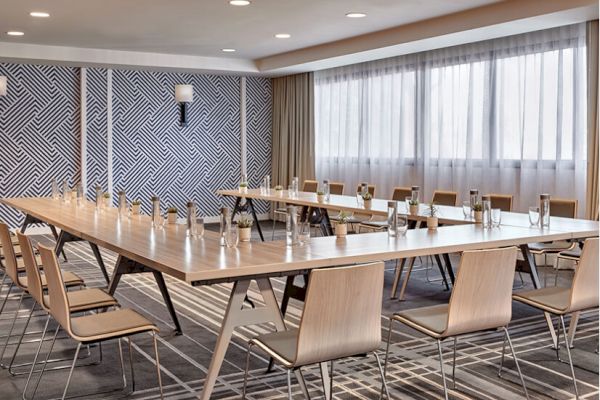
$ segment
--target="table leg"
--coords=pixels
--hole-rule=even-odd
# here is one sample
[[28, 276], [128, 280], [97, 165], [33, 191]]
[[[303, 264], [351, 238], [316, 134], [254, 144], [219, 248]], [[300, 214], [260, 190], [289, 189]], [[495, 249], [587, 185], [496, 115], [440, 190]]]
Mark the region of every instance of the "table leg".
[[231, 218], [232, 223], [233, 221], [233, 220], [237, 212], [241, 211], [240, 205], [242, 197], [236, 197], [236, 200], [232, 211]]
[[408, 263], [408, 267], [404, 281], [402, 285], [399, 297], [399, 300], [403, 301], [404, 297], [405, 291], [406, 290], [409, 279], [412, 269], [414, 265], [415, 259], [414, 257], [413, 257], [409, 259]]
[[[520, 246], [520, 247], [525, 263], [528, 269], [533, 282], [534, 288], [538, 289], [542, 287], [541, 286], [537, 270], [537, 267], [534, 256], [530, 252], [528, 244], [524, 244]], [[549, 329], [553, 344], [554, 348], [558, 347], [557, 346], [557, 338], [553, 323], [551, 317], [550, 313], [544, 313], [545, 318]]]
[[127, 266], [127, 260], [121, 256], [118, 256], [118, 258], [114, 268], [113, 273], [108, 285], [107, 292], [113, 296], [120, 281], [121, 277], [126, 270]]
[[446, 266], [446, 269], [452, 285], [454, 285], [455, 281], [455, 277], [451, 261], [448, 253], [445, 253], [442, 255]]
[[330, 219], [328, 214], [328, 210], [326, 209], [320, 209], [320, 215], [321, 213], [322, 217], [320, 220], [321, 229], [325, 237], [326, 236], [331, 236], [334, 234]]
[[89, 242], [90, 246], [103, 275], [107, 283], [108, 284], [110, 280], [109, 276], [102, 258], [100, 251], [98, 247], [95, 243]]
[[438, 266], [440, 273], [442, 277], [443, 282], [447, 291], [449, 291], [450, 290], [446, 276], [441, 260], [440, 256], [437, 253], [434, 257]]
[[257, 215], [253, 206], [253, 204], [252, 199], [247, 199], [247, 204], [251, 211], [254, 221], [256, 227], [259, 233], [261, 239], [264, 243], [264, 239], [262, 231]]
[[[46, 224], [46, 223], [28, 214], [26, 214], [24, 221], [21, 227], [21, 232], [24, 234], [27, 228], [30, 224], [37, 223], [41, 223]], [[56, 229], [54, 225], [48, 224], [47, 224], [49, 227], [52, 233], [55, 240], [58, 240], [59, 235], [58, 234]], [[64, 251], [62, 251], [63, 258], [66, 263], [68, 261], [66, 255]]]
[[396, 264], [394, 280], [392, 285], [390, 299], [392, 299], [396, 298], [397, 289], [401, 278], [401, 275], [407, 260], [408, 259], [404, 258], [400, 260], [400, 265]]
[[[266, 307], [252, 309], [242, 308], [251, 280], [244, 280], [236, 281], [233, 286], [213, 355], [209, 367], [202, 392], [199, 397], [201, 400], [209, 400], [217, 380], [219, 372], [221, 367], [234, 330], [238, 326], [259, 324], [267, 322], [273, 322], [278, 331], [285, 330], [285, 324], [277, 303], [269, 278], [264, 278], [256, 280]], [[299, 370], [297, 370], [296, 375], [303, 391], [306, 395], [308, 394]]]
[[173, 304], [166, 284], [163, 276], [161, 272], [157, 271], [152, 271], [155, 279], [160, 290], [166, 305], [172, 320], [175, 326], [175, 335], [182, 335], [182, 330], [179, 322], [178, 317]]

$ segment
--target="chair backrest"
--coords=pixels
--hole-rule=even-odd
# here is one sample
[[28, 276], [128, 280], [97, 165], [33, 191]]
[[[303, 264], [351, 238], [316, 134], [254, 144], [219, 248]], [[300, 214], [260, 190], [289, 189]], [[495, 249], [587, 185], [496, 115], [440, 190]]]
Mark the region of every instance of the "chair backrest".
[[405, 201], [406, 197], [410, 197], [412, 195], [412, 191], [410, 187], [395, 187], [392, 194], [392, 200], [397, 201]]
[[303, 186], [302, 191], [305, 192], [309, 192], [316, 193], [318, 189], [318, 181], [312, 180], [306, 180], [303, 182]]
[[4, 260], [5, 272], [11, 279], [15, 284], [19, 285], [18, 274], [18, 269], [16, 255], [13, 247], [10, 230], [7, 224], [3, 222], [0, 222], [0, 243], [2, 244], [2, 248]]
[[550, 216], [569, 218], [575, 218], [577, 214], [578, 202], [576, 199], [563, 199], [555, 198], [557, 199], [550, 198]]
[[335, 268], [313, 270], [310, 275], [306, 296], [304, 309], [299, 328], [295, 365], [304, 365], [370, 352], [378, 348], [381, 340], [381, 316], [384, 270], [384, 263], [377, 263]]
[[70, 322], [70, 308], [62, 276], [60, 270], [58, 261], [55, 254], [54, 249], [38, 243], [38, 248], [41, 258], [45, 276], [47, 281], [47, 287], [50, 305], [49, 312], [53, 317], [71, 337], [72, 333]]
[[330, 194], [339, 195], [343, 195], [344, 189], [344, 183], [338, 182], [330, 182], [329, 184]]
[[457, 192], [451, 191], [435, 190], [433, 194], [432, 202], [437, 205], [452, 206], [456, 206]]
[[512, 303], [512, 289], [516, 264], [517, 250], [514, 246], [508, 248], [467, 251], [463, 252], [461, 259], [455, 284], [451, 296], [449, 304], [447, 328], [443, 336], [450, 336], [506, 326], [511, 321]]
[[[373, 197], [375, 197], [375, 185], [373, 185], [369, 184], [367, 187], [368, 191], [371, 195]], [[359, 184], [356, 191], [357, 193], [361, 191], [361, 185]]]
[[575, 311], [598, 307], [599, 303], [599, 290], [598, 286], [599, 274], [599, 238], [590, 238], [585, 240], [581, 256], [577, 267], [575, 273], [572, 285], [570, 305], [570, 310]]
[[42, 283], [40, 272], [35, 258], [34, 251], [30, 238], [17, 229], [16, 233], [20, 246], [23, 261], [27, 278], [27, 288], [29, 293], [41, 306], [45, 308]]
[[512, 211], [513, 196], [505, 194], [489, 194], [482, 196], [482, 200], [490, 200], [492, 208], [498, 208], [502, 210], [500, 211], [508, 212]]

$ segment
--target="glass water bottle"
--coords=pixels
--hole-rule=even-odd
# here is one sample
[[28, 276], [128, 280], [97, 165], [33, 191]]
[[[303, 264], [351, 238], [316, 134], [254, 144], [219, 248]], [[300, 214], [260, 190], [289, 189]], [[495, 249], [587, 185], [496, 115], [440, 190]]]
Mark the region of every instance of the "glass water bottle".
[[388, 201], [387, 209], [387, 213], [388, 235], [391, 237], [396, 237], [398, 228], [398, 216], [397, 212], [398, 208], [398, 204], [397, 201]]
[[294, 246], [299, 244], [298, 235], [298, 220], [297, 207], [291, 205], [286, 207], [287, 211], [286, 218], [286, 246]]
[[67, 182], [66, 180], [63, 180], [62, 185], [62, 196], [63, 202], [68, 202], [70, 199], [70, 195]]
[[118, 205], [119, 215], [123, 217], [129, 216], [128, 215], [128, 209], [127, 204], [126, 195], [125, 191], [119, 191], [118, 196]]
[[326, 201], [328, 202], [330, 199], [330, 187], [329, 180], [324, 180], [323, 183], [323, 187], [322, 189], [324, 194], [325, 200]]
[[473, 209], [474, 205], [478, 203], [479, 193], [478, 189], [470, 189], [469, 195], [469, 199], [471, 212], [471, 216], [472, 218], [474, 214]]
[[540, 221], [540, 225], [543, 229], [544, 227], [549, 228], [550, 224], [550, 194], [541, 194], [540, 197], [539, 215]]
[[196, 216], [196, 207], [194, 203], [194, 202], [189, 201], [187, 204], [187, 229], [186, 233], [188, 237], [195, 237], [197, 234], [196, 223], [197, 225]]
[[52, 184], [52, 199], [56, 200], [59, 199], [60, 199], [60, 195], [58, 185], [56, 178], [53, 178], [52, 181], [51, 186]]
[[83, 191], [83, 187], [81, 183], [77, 185], [76, 189], [76, 193], [77, 205], [80, 207], [84, 205], [85, 200]]
[[160, 202], [159, 197], [155, 196], [154, 195], [151, 199], [151, 210], [152, 226], [154, 227], [158, 227], [162, 226], [163, 219], [160, 210]]
[[229, 215], [229, 209], [226, 207], [222, 207], [220, 210], [220, 245], [223, 246], [227, 246], [227, 241], [226, 239], [229, 229], [231, 223]]
[[483, 214], [482, 215], [482, 223], [484, 228], [490, 228], [492, 227], [491, 218], [491, 200], [487, 199], [486, 199], [482, 201]]
[[98, 184], [95, 189], [95, 198], [96, 208], [97, 210], [101, 210], [103, 203], [103, 195], [101, 187]]

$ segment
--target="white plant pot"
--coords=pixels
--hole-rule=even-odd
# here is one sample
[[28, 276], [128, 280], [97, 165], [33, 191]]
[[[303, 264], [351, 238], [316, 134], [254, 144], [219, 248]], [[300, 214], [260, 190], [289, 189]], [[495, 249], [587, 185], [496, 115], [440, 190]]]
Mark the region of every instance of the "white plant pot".
[[323, 203], [325, 200], [325, 195], [317, 195], [317, 200], [319, 203]]
[[438, 225], [438, 217], [427, 217], [427, 225], [428, 229], [433, 230], [437, 229]]
[[132, 215], [139, 215], [141, 211], [141, 205], [139, 204], [133, 204], [132, 206], [131, 204], [131, 209]]
[[368, 210], [370, 210], [372, 206], [372, 200], [364, 200], [364, 208]]
[[249, 242], [251, 238], [251, 227], [247, 227], [249, 228], [240, 228], [238, 229], [239, 235], [239, 240], [243, 242]]
[[335, 228], [336, 236], [339, 237], [345, 237], [347, 234], [347, 225], [346, 223], [342, 224], [343, 223], [338, 223]]
[[246, 194], [248, 192], [248, 188], [246, 187], [239, 187], [239, 192], [243, 194]]
[[177, 220], [177, 213], [167, 213], [167, 223], [170, 224], [176, 224]]
[[109, 198], [104, 198], [103, 200], [105, 208], [106, 207], [110, 207], [111, 205], [111, 199]]
[[475, 223], [477, 224], [481, 224], [483, 219], [483, 211], [474, 211], [474, 215]]
[[283, 190], [277, 190], [275, 191], [277, 196], [282, 197], [283, 197]]
[[419, 206], [417, 205], [410, 205], [409, 208], [409, 213], [412, 215], [417, 215], [419, 211]]
[[77, 198], [77, 193], [75, 190], [71, 192], [71, 200], [76, 200]]

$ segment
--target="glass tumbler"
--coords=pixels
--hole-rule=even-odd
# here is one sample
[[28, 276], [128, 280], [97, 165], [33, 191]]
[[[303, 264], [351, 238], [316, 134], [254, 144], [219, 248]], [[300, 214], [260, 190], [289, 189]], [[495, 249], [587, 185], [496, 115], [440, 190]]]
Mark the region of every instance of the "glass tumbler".
[[540, 213], [539, 212], [539, 207], [535, 206], [531, 206], [530, 208], [529, 206], [529, 217], [530, 225], [533, 226], [538, 226], [539, 222]]
[[463, 201], [463, 203], [462, 208], [465, 219], [470, 217], [471, 215], [471, 202], [469, 201]]
[[398, 214], [397, 217], [397, 236], [405, 236], [408, 229], [408, 218], [406, 214]]
[[310, 243], [310, 238], [311, 234], [310, 229], [310, 223], [306, 222], [304, 222], [299, 224], [298, 239], [301, 245], [308, 244]]
[[501, 209], [497, 208], [495, 208], [491, 210], [491, 217], [492, 227], [500, 227], [501, 223]]
[[239, 241], [238, 228], [236, 224], [230, 224], [226, 234], [226, 244], [228, 248], [233, 248], [237, 247]]

